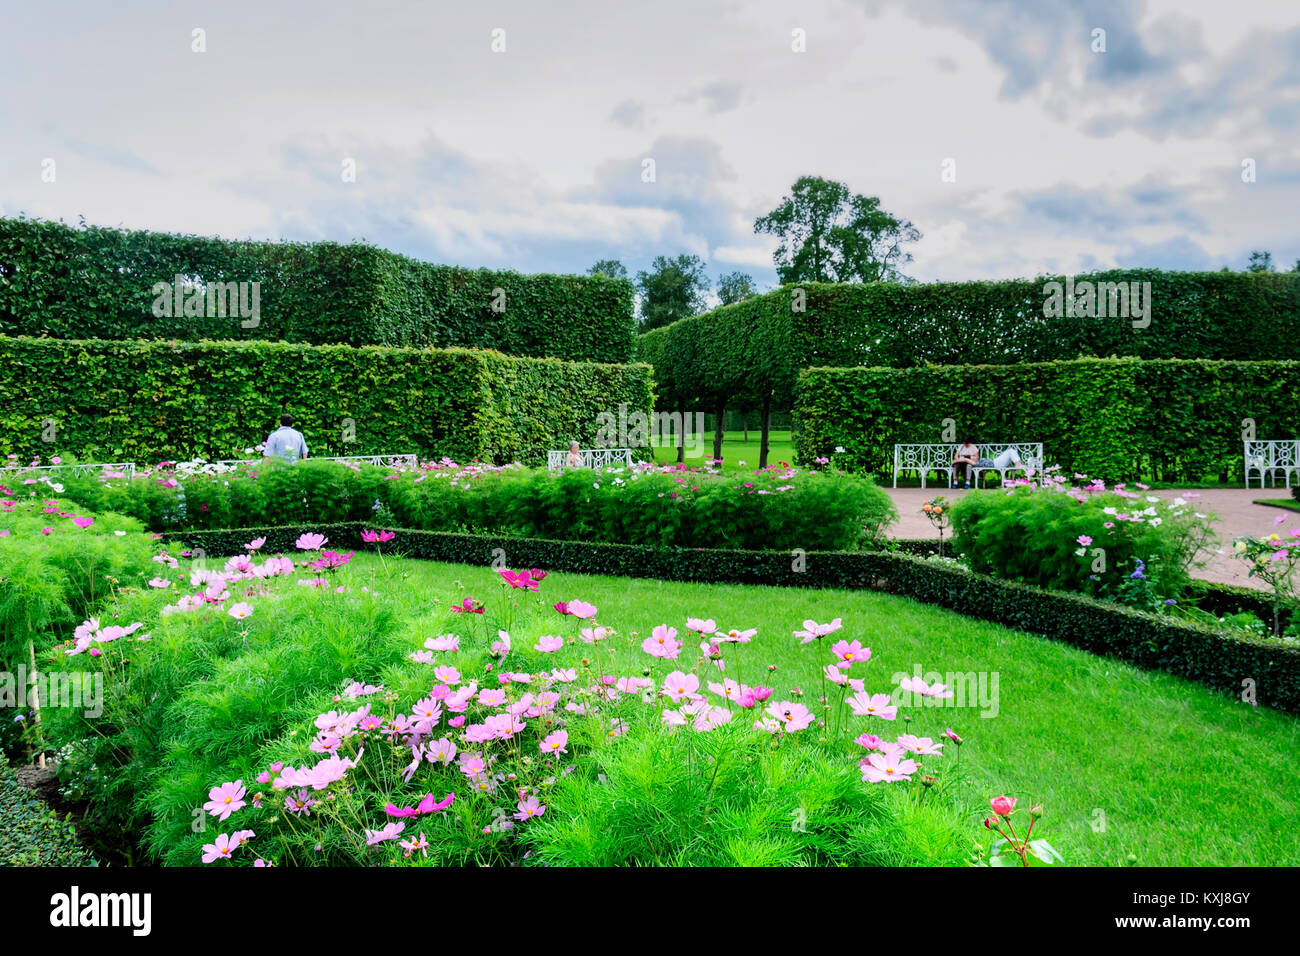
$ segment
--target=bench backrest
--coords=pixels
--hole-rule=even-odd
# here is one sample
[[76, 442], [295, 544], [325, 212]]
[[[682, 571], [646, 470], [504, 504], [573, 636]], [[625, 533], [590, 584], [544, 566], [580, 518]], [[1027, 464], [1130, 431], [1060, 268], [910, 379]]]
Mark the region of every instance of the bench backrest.
[[[933, 469], [945, 469], [950, 467], [960, 445], [956, 443], [939, 444], [895, 444], [894, 449], [895, 470], [918, 468]], [[977, 444], [979, 458], [995, 459], [1012, 446], [1017, 449], [1024, 464], [1040, 469], [1043, 462], [1043, 443], [1023, 442]]]
[[[633, 463], [631, 448], [608, 448], [606, 449], [579, 449], [579, 453], [582, 457], [582, 465], [577, 467], [596, 469], [611, 467], [631, 467]], [[561, 470], [567, 466], [569, 451], [565, 449], [548, 451], [547, 463], [550, 470]]]

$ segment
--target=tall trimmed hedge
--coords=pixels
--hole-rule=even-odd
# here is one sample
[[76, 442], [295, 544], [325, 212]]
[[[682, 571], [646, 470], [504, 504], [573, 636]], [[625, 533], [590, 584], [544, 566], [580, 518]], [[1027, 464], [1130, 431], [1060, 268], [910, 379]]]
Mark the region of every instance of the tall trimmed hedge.
[[720, 398], [735, 398], [747, 389], [769, 394], [775, 407], [788, 407], [799, 370], [819, 366], [916, 368], [927, 365], [996, 365], [1067, 360], [1083, 357], [1133, 356], [1149, 359], [1300, 360], [1300, 277], [1294, 274], [1190, 273], [1146, 269], [1073, 276], [1076, 290], [1081, 282], [1150, 282], [1150, 325], [1136, 329], [1129, 317], [1045, 317], [1046, 282], [1065, 282], [1065, 277], [911, 285], [891, 283], [790, 285], [638, 336], [636, 357], [654, 366], [661, 401], [716, 408]]
[[[643, 365], [611, 365], [509, 357], [490, 351], [299, 345], [243, 342], [76, 341], [0, 337], [0, 450], [25, 455], [75, 455], [86, 460], [140, 460], [244, 457], [243, 450], [264, 440], [284, 410], [294, 414], [314, 456], [412, 453], [466, 460], [544, 462], [546, 449], [565, 447], [571, 438], [591, 445], [599, 429], [598, 415], [627, 402], [630, 410], [648, 410], [651, 403], [650, 369]], [[54, 441], [45, 442], [52, 421]]]
[[1200, 481], [1211, 478], [1239, 478], [1243, 468], [1243, 421], [1252, 419], [1259, 439], [1288, 439], [1300, 436], [1300, 362], [1144, 360], [1124, 358], [993, 366], [933, 366], [921, 368], [811, 368], [800, 373], [796, 411], [797, 451], [801, 459], [834, 454], [835, 464], [891, 476], [894, 443], [941, 443], [945, 420], [952, 419], [959, 440], [968, 436], [975, 442], [1042, 441], [1048, 463], [1110, 481], [1146, 477], [1161, 481]]
[[[625, 280], [470, 269], [424, 263], [365, 244], [249, 242], [87, 226], [76, 229], [57, 222], [0, 218], [0, 334], [107, 340], [142, 338], [284, 341], [317, 344], [494, 348], [511, 355], [554, 357], [581, 361], [628, 362], [634, 333], [632, 286]], [[259, 282], [259, 324], [243, 329], [240, 317], [155, 317], [156, 282], [173, 285], [177, 274], [202, 283]]]

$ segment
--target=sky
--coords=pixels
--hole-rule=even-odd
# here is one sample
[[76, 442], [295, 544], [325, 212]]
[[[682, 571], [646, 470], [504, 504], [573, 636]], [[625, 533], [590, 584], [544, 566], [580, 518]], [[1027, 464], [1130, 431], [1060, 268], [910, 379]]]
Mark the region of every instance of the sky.
[[1269, 249], [1281, 269], [1300, 260], [1300, 4], [1292, 0], [776, 0], [621, 2], [334, 2], [27, 2], [0, 0], [0, 214], [232, 238], [365, 241], [426, 261], [537, 272], [584, 273], [597, 258], [618, 258], [634, 273], [657, 255], [697, 254], [711, 277], [740, 269], [765, 288], [775, 284], [772, 237], [753, 234], [753, 220], [774, 208], [802, 174], [839, 180], [921, 230], [903, 273], [920, 281], [1013, 278], [1120, 267], [1243, 268], [1251, 249]]

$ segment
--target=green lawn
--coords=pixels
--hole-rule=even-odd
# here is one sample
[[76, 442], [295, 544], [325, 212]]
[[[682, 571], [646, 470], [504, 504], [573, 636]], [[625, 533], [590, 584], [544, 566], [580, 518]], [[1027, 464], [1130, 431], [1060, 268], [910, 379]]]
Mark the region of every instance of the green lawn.
[[1282, 498], [1278, 499], [1254, 499], [1252, 503], [1300, 512], [1300, 501], [1293, 498]]
[[[980, 717], [978, 708], [924, 709], [909, 729], [932, 737], [949, 725], [963, 737], [956, 794], [969, 809], [973, 837], [988, 810], [987, 799], [1002, 792], [1046, 807], [1045, 834], [1073, 865], [1118, 865], [1134, 852], [1140, 865], [1300, 864], [1300, 770], [1293, 757], [1300, 749], [1300, 721], [1261, 707], [1256, 708], [1171, 676], [1139, 670], [1047, 640], [899, 598], [867, 592], [674, 583], [553, 573], [541, 587], [545, 604], [578, 598], [599, 606], [598, 622], [618, 628], [607, 673], [639, 673], [646, 665], [659, 677], [674, 667], [641, 653], [638, 643], [660, 622], [684, 629], [686, 616], [714, 618], [720, 627], [758, 628], [758, 636], [741, 650], [739, 679], [773, 686], [780, 697], [798, 685], [811, 705], [821, 692], [820, 667], [830, 661], [828, 642], [803, 646], [791, 635], [807, 617], [822, 622], [841, 616], [845, 626], [834, 636], [860, 640], [874, 652], [871, 661], [852, 672], [866, 679], [869, 692], [889, 691], [894, 672], [997, 672], [999, 695], [997, 716]], [[410, 575], [404, 585], [438, 603], [471, 594], [490, 603], [502, 595], [497, 576], [487, 568], [388, 559], [388, 573]], [[555, 620], [542, 613], [511, 629], [516, 645], [553, 629]], [[349, 572], [354, 583], [380, 571], [377, 558], [359, 555]], [[891, 739], [905, 728], [876, 721], [875, 731]]]
[[[755, 427], [748, 432], [748, 442], [743, 431], [729, 431], [724, 433], [723, 453], [723, 471], [748, 471], [758, 467], [760, 456], [760, 431]], [[769, 465], [784, 462], [793, 464], [794, 451], [789, 430], [773, 430], [769, 436]], [[692, 466], [702, 466], [713, 454], [712, 431], [703, 435], [702, 447], [694, 455], [688, 442], [686, 464]], [[654, 450], [655, 461], [672, 465], [677, 461], [675, 445], [655, 445]]]

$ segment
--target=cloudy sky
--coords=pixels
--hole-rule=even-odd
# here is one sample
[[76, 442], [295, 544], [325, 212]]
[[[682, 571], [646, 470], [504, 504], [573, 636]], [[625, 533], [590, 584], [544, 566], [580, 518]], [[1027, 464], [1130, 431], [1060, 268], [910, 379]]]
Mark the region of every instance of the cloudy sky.
[[[921, 229], [906, 273], [923, 281], [1026, 276], [1110, 267], [1241, 268], [1251, 249], [1268, 249], [1285, 269], [1300, 257], [1300, 3], [1290, 0], [756, 0], [367, 2], [27, 2], [0, 0], [0, 213], [237, 238], [364, 240], [425, 260], [526, 271], [584, 272], [596, 258], [620, 258], [633, 272], [658, 254], [697, 253], [712, 276], [740, 269], [771, 285], [773, 239], [753, 234], [753, 220], [775, 206], [800, 174], [838, 179]], [[1254, 160], [1256, 182], [1242, 182], [1246, 160]], [[355, 182], [343, 181], [346, 160], [356, 162]], [[647, 158], [654, 161], [654, 182], [642, 181]], [[196, 28], [207, 50], [194, 52]]]

